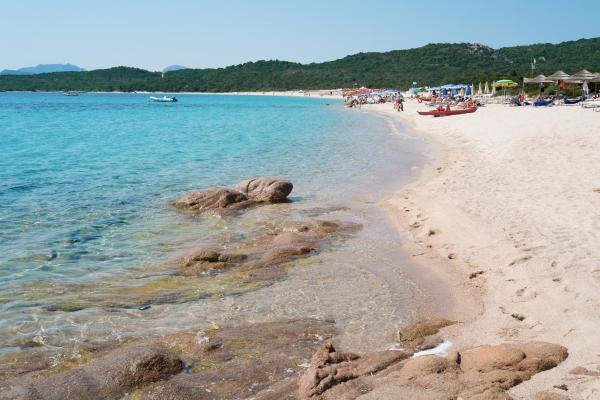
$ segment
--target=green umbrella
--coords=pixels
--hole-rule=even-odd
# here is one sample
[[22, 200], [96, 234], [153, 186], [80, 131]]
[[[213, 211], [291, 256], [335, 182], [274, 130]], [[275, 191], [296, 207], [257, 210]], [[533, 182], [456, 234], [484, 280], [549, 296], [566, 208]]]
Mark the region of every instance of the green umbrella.
[[517, 87], [518, 85], [519, 84], [509, 79], [505, 79], [503, 80], [499, 80], [494, 83], [495, 86], [498, 87]]

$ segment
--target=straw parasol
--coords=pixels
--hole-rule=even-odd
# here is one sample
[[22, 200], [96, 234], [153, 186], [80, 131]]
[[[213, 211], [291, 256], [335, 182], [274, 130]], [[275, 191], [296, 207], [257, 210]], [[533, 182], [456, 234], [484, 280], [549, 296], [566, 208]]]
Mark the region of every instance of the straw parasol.
[[549, 83], [553, 82], [553, 80], [541, 74], [533, 78], [528, 78], [524, 77], [523, 80], [524, 84], [538, 84]]
[[557, 71], [553, 74], [549, 76], [548, 75], [548, 79], [552, 80], [553, 82], [557, 82], [561, 80], [565, 80], [571, 77], [563, 71], [561, 70], [558, 71]]
[[[561, 70], [557, 71], [553, 74], [547, 77], [550, 79], [554, 82], [559, 83], [560, 81], [564, 81], [570, 78], [571, 76], [565, 73], [564, 71]], [[559, 94], [558, 92], [558, 88], [557, 90], [557, 94]]]
[[584, 69], [569, 77], [571, 78], [569, 79], [575, 79], [585, 81], [589, 81], [595, 78], [596, 74], [590, 72]]
[[581, 83], [582, 83], [582, 88], [585, 93], [588, 94], [589, 92], [588, 82], [589, 82], [596, 77], [596, 74], [592, 73], [587, 70], [583, 69], [570, 77], [568, 81], [572, 82]]

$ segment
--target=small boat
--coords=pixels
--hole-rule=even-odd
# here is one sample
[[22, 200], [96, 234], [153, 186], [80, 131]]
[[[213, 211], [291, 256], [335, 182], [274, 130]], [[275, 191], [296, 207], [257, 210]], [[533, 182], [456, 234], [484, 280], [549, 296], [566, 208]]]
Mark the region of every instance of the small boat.
[[430, 115], [436, 117], [444, 116], [457, 115], [471, 113], [475, 112], [477, 110], [477, 106], [473, 106], [461, 109], [450, 109], [450, 107], [442, 107], [440, 106], [433, 110], [427, 111], [416, 111], [421, 115]]
[[66, 96], [77, 96], [80, 94], [74, 91], [68, 91], [63, 93]]
[[162, 98], [160, 97], [150, 96], [149, 99], [149, 101], [154, 102], [176, 102], [179, 100], [175, 97], [173, 97], [163, 96]]

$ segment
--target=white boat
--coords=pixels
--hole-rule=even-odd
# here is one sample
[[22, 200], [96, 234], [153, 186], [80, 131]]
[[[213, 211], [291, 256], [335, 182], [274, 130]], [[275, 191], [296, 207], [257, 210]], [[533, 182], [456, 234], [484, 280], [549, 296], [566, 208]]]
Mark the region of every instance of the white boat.
[[77, 96], [79, 95], [78, 92], [72, 91], [69, 91], [62, 93], [66, 96]]
[[166, 96], [160, 97], [150, 96], [149, 99], [149, 101], [154, 102], [176, 102], [178, 101], [176, 97], [170, 97]]

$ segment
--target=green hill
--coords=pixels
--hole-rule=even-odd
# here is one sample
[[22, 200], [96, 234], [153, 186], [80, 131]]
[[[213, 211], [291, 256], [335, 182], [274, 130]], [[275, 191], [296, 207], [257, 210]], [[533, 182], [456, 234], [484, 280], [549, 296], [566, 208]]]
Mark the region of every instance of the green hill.
[[189, 91], [215, 92], [342, 88], [354, 85], [406, 89], [415, 81], [420, 85], [436, 85], [451, 82], [470, 82], [503, 78], [518, 80], [531, 73], [530, 63], [533, 56], [537, 61], [536, 73], [550, 74], [559, 69], [572, 73], [584, 68], [596, 72], [600, 71], [600, 37], [553, 44], [538, 44], [495, 49], [479, 44], [431, 44], [418, 48], [385, 52], [360, 53], [329, 62], [304, 64], [276, 60], [252, 62], [216, 69], [183, 69], [162, 74], [129, 67], [120, 67], [84, 72], [60, 72], [26, 76], [0, 75], [0, 90], [27, 90], [50, 91], [56, 90], [103, 91], [166, 91], [170, 92]]

